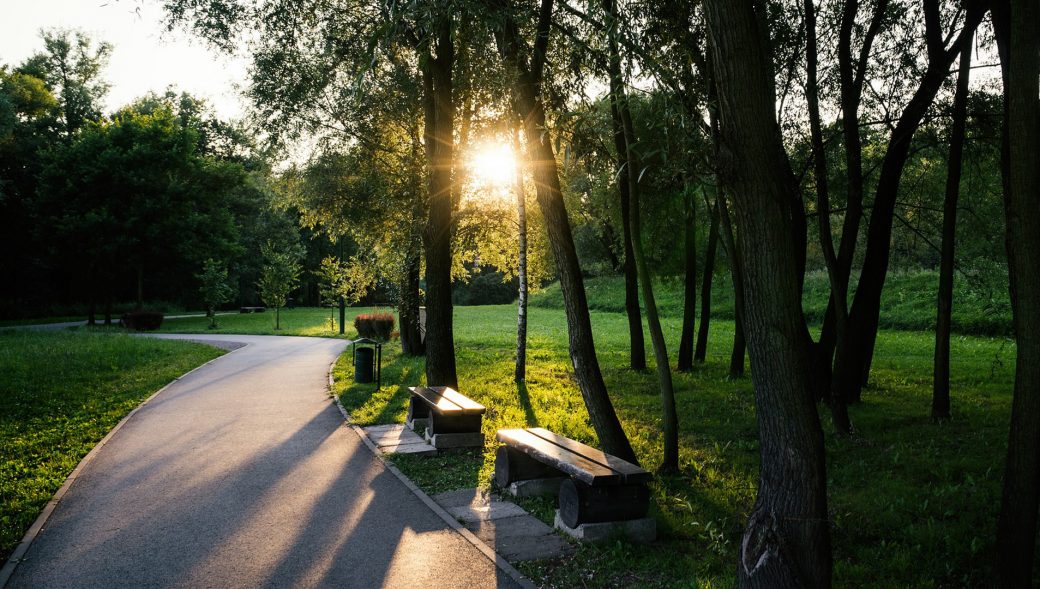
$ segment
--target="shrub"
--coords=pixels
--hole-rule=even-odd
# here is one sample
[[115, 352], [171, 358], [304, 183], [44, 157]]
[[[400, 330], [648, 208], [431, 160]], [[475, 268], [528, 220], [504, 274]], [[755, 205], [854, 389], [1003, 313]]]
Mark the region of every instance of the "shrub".
[[362, 337], [378, 341], [388, 341], [394, 331], [395, 323], [394, 315], [387, 313], [373, 313], [369, 314], [361, 314], [355, 317], [354, 321], [354, 325], [358, 333]]
[[151, 331], [159, 329], [164, 318], [164, 314], [156, 311], [135, 311], [124, 314], [121, 318], [120, 322], [124, 327], [138, 331]]

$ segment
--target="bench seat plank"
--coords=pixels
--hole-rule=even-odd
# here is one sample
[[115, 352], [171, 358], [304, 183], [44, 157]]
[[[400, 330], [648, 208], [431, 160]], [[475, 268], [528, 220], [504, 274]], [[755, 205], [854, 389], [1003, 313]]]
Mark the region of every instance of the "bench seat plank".
[[634, 484], [649, 482], [652, 478], [652, 474], [641, 467], [592, 447], [566, 437], [561, 436], [543, 428], [528, 428], [527, 431], [536, 436], [581, 456], [591, 461], [608, 467], [622, 476], [625, 483]]
[[623, 481], [622, 475], [605, 465], [593, 461], [523, 429], [502, 429], [497, 432], [497, 439], [575, 478], [590, 485], [618, 484]]
[[459, 406], [464, 414], [482, 414], [486, 413], [486, 408], [482, 405], [461, 394], [457, 391], [449, 387], [431, 387], [436, 391], [440, 393], [442, 397], [449, 400]]
[[450, 388], [446, 387], [410, 387], [411, 393], [422, 400], [437, 412], [448, 415], [483, 415], [486, 411], [486, 407], [476, 403]]

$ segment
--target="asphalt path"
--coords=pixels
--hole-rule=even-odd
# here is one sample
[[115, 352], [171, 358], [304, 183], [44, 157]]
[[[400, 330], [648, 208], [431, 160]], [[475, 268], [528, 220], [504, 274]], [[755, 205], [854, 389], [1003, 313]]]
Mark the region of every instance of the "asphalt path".
[[327, 371], [348, 342], [334, 339], [206, 334], [157, 336], [178, 339], [204, 340], [232, 348], [235, 342], [248, 344], [181, 378], [143, 406], [96, 454], [66, 493], [10, 578], [8, 588], [87, 587], [425, 587], [448, 588], [516, 587], [517, 583], [430, 509], [377, 459], [345, 422], [327, 392]]

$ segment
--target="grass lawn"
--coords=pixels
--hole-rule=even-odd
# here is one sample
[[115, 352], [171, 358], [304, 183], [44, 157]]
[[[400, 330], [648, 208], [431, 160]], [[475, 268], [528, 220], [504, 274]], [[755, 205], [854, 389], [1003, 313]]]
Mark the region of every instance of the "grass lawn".
[[[936, 426], [929, 418], [933, 334], [885, 331], [879, 339], [871, 385], [851, 414], [860, 434], [850, 442], [835, 438], [826, 411], [821, 412], [827, 439], [836, 587], [948, 587], [987, 586], [992, 580], [993, 541], [1010, 407], [1015, 344], [1004, 338], [955, 337], [952, 343], [953, 421]], [[733, 323], [714, 320], [707, 363], [691, 374], [675, 374], [681, 430], [681, 475], [656, 480], [653, 487], [660, 539], [653, 547], [629, 545], [581, 546], [574, 557], [556, 561], [521, 565], [521, 570], [546, 587], [731, 587], [740, 535], [755, 495], [758, 455], [757, 433], [750, 378], [730, 382], [726, 376]], [[483, 430], [490, 441], [499, 427], [540, 426], [595, 445], [595, 437], [571, 372], [563, 312], [555, 309], [531, 309], [527, 387], [518, 388], [512, 381], [516, 310], [513, 306], [456, 307], [454, 328], [461, 391], [488, 407]], [[622, 313], [592, 312], [599, 361], [619, 415], [644, 466], [655, 469], [661, 452], [658, 391], [653, 371], [637, 373], [627, 370], [627, 321]], [[358, 424], [404, 422], [409, 386], [424, 382], [423, 360], [400, 357], [396, 344], [384, 349], [383, 388], [353, 384], [349, 355], [342, 356], [335, 369], [337, 393]], [[428, 493], [469, 486], [490, 486], [494, 452], [491, 444], [483, 451], [427, 459], [400, 457], [394, 461]], [[666, 335], [675, 347], [680, 326], [675, 316], [665, 320]], [[537, 515], [550, 516], [551, 505], [529, 505]]]
[[39, 513], [78, 463], [118, 421], [158, 389], [189, 370], [223, 353], [215, 348], [186, 342], [165, 341], [111, 333], [91, 332], [0, 330], [0, 562], [4, 562]]
[[[338, 337], [338, 309], [331, 313], [329, 309], [301, 307], [292, 310], [282, 309], [279, 314], [280, 330], [275, 330], [275, 314], [273, 310], [261, 313], [217, 315], [218, 328], [214, 330], [209, 329], [210, 319], [203, 317], [196, 317], [164, 320], [159, 332], [184, 333], [229, 333], [259, 335], [284, 335]], [[360, 313], [371, 311], [371, 309], [352, 307], [346, 309], [346, 332], [344, 337], [356, 337], [356, 332], [353, 327], [353, 318]], [[334, 315], [337, 322], [334, 329], [329, 319]]]

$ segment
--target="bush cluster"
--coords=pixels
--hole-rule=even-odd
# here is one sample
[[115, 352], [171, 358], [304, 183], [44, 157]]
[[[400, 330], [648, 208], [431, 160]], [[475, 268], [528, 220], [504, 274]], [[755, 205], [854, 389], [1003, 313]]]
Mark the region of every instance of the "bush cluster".
[[378, 341], [388, 341], [391, 337], [394, 331], [395, 323], [395, 316], [389, 313], [378, 313], [362, 314], [355, 317], [354, 324], [359, 336]]

